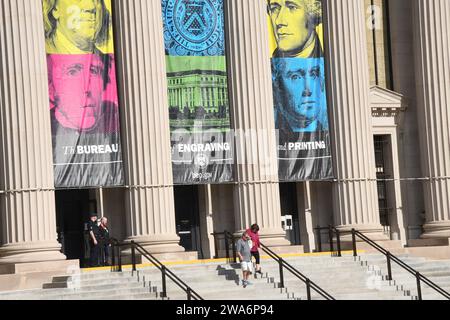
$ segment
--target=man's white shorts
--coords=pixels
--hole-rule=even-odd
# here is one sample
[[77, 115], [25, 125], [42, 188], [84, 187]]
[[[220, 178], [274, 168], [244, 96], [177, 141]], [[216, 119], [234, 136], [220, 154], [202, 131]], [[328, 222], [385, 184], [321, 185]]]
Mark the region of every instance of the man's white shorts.
[[254, 272], [253, 271], [253, 263], [251, 262], [241, 262], [241, 267], [242, 271]]

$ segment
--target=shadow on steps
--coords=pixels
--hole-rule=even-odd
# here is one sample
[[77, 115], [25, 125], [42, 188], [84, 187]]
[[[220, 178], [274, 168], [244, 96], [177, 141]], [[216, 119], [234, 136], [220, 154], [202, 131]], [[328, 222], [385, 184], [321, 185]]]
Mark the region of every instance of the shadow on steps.
[[230, 264], [232, 265], [228, 265], [224, 266], [220, 265], [216, 269], [219, 276], [225, 276], [226, 281], [234, 281], [237, 286], [241, 285], [240, 284], [240, 278], [239, 274], [240, 270], [240, 265], [236, 264]]

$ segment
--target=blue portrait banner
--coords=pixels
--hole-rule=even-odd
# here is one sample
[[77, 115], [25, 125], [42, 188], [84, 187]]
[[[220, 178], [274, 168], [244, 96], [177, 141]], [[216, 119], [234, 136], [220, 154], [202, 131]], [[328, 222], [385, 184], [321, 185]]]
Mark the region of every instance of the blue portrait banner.
[[331, 148], [328, 115], [323, 39], [322, 0], [267, 0], [271, 56], [275, 126], [277, 131], [278, 145], [279, 181], [297, 181], [326, 180], [333, 177]]

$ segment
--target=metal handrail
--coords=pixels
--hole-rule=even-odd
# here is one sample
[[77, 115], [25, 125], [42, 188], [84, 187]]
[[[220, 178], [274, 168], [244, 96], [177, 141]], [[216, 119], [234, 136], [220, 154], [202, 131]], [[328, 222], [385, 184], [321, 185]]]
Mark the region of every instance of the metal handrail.
[[352, 234], [353, 256], [356, 257], [357, 255], [356, 242], [356, 236], [367, 243], [386, 256], [387, 260], [388, 276], [388, 280], [392, 280], [392, 272], [391, 261], [395, 262], [404, 269], [416, 277], [416, 282], [418, 295], [418, 299], [422, 301], [422, 293], [421, 282], [423, 282], [446, 298], [450, 300], [450, 294], [435, 283], [419, 272], [379, 245], [360, 232], [352, 228]]
[[342, 254], [340, 236], [341, 232], [336, 228], [331, 225], [327, 226], [329, 227], [322, 227], [318, 226], [312, 230], [318, 231], [317, 237], [318, 243], [318, 252], [322, 252], [322, 246], [321, 233], [320, 231], [324, 230], [328, 230], [329, 242], [330, 248], [330, 252], [334, 253], [335, 252], [334, 247], [334, 242], [333, 237], [334, 233], [336, 236], [337, 252], [337, 256], [342, 258]]
[[312, 289], [319, 294], [324, 298], [328, 300], [334, 300], [336, 299], [316, 284], [281, 257], [274, 252], [266, 246], [264, 244], [260, 243], [262, 249], [273, 259], [279, 263], [280, 269], [280, 284], [281, 288], [284, 288], [284, 279], [283, 268], [286, 269], [303, 282], [304, 282], [307, 288], [307, 296], [308, 300], [311, 300], [311, 289]]
[[233, 255], [233, 260], [232, 260], [235, 264], [237, 261], [237, 256], [236, 249], [234, 243], [234, 242], [236, 238], [234, 235], [227, 231], [223, 231], [225, 232], [215, 232], [210, 235], [214, 235], [215, 247], [215, 259], [219, 258], [218, 251], [218, 245], [217, 236], [223, 235], [224, 236], [225, 246], [226, 258], [229, 262], [231, 258], [230, 255], [230, 250], [229, 246], [230, 242], [229, 241], [231, 240]]
[[[260, 243], [262, 250], [267, 254], [274, 260], [279, 264], [280, 280], [280, 288], [284, 288], [284, 269], [285, 269], [292, 273], [296, 277], [305, 283], [307, 291], [307, 299], [311, 301], [311, 289], [316, 292], [324, 298], [328, 300], [336, 300], [331, 295], [321, 288], [315, 283], [278, 255], [266, 246], [264, 244]], [[219, 235], [225, 235], [225, 239], [232, 238], [233, 242], [234, 262], [236, 263], [236, 254], [235, 248], [234, 241], [237, 237], [225, 230], [224, 232], [218, 233], [213, 233], [214, 236]], [[229, 250], [227, 247], [227, 251]]]
[[[136, 251], [146, 258], [161, 272], [162, 280], [162, 291], [161, 296], [165, 298], [167, 297], [167, 285], [166, 280], [167, 276], [170, 279], [187, 294], [187, 300], [204, 300], [201, 296], [170, 270], [166, 266], [150, 253], [141, 245], [133, 241], [126, 243], [120, 243], [117, 239], [112, 239], [111, 243], [113, 248], [112, 249], [112, 267], [111, 271], [115, 271], [122, 272], [121, 248], [126, 247], [131, 247], [132, 261], [132, 270], [135, 271], [137, 270], [136, 265]], [[116, 270], [115, 262], [115, 258], [114, 247], [118, 247], [118, 267]]]

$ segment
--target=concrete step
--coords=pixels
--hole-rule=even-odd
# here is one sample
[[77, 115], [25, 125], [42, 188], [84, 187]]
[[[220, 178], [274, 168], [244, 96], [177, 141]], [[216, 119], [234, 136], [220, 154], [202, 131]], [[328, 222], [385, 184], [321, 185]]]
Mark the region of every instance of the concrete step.
[[30, 293], [20, 293], [12, 294], [8, 296], [2, 297], [2, 299], [11, 299], [24, 297], [37, 296], [44, 298], [58, 298], [67, 296], [96, 295], [107, 295], [111, 293], [121, 293], [119, 292], [128, 293], [147, 293], [151, 291], [149, 287], [144, 288], [143, 284], [135, 284], [132, 286], [121, 287], [115, 286], [103, 286], [97, 287], [97, 286], [78, 289], [79, 288], [73, 289], [68, 288], [66, 289], [51, 289], [41, 290]]
[[68, 296], [61, 299], [56, 299], [52, 298], [46, 299], [41, 299], [44, 300], [93, 300], [97, 301], [118, 300], [158, 300], [162, 299], [160, 298], [154, 293], [142, 293], [140, 294], [112, 294], [93, 296], [89, 295], [81, 296]]
[[52, 282], [63, 282], [69, 280], [95, 280], [102, 279], [106, 277], [111, 278], [119, 278], [128, 277], [132, 276], [132, 272], [126, 270], [121, 273], [119, 272], [104, 271], [98, 272], [83, 272], [78, 274], [74, 274], [69, 276], [60, 276], [54, 277]]
[[[120, 295], [110, 296], [98, 297], [94, 300], [102, 301], [109, 300], [162, 300], [155, 294], [138, 294], [136, 295]], [[90, 296], [79, 300], [92, 300]]]
[[[443, 277], [450, 276], [450, 270], [447, 268], [438, 267], [434, 267], [430, 266], [429, 268], [422, 268], [414, 269], [419, 272], [426, 277]], [[393, 274], [404, 274], [402, 273], [413, 274], [400, 267], [392, 267], [391, 269]], [[386, 274], [388, 273], [387, 267], [382, 266], [384, 267], [379, 267], [379, 270]]]
[[85, 286], [71, 288], [71, 289], [68, 290], [72, 290], [75, 292], [81, 292], [79, 293], [98, 291], [119, 290], [142, 288], [143, 284], [142, 283], [134, 282], [129, 282], [127, 283], [106, 284], [98, 285], [90, 285], [86, 284]]
[[[240, 285], [235, 285], [231, 288], [225, 288], [221, 286], [220, 288], [210, 288], [207, 290], [197, 291], [201, 296], [206, 299], [223, 299], [227, 300], [241, 298], [248, 299], [263, 300], [261, 299], [272, 300], [284, 300], [292, 298], [292, 293], [290, 298], [288, 295], [288, 290], [284, 289], [276, 288], [271, 284], [259, 284], [255, 282], [250, 282], [253, 283], [245, 288]], [[186, 295], [182, 293], [178, 292], [179, 293], [168, 291], [169, 295], [172, 300], [180, 299], [182, 300], [186, 299]]]
[[[205, 282], [201, 282], [199, 281], [190, 285], [192, 289], [196, 291], [197, 293], [201, 295], [208, 292], [214, 292], [218, 290], [223, 291], [233, 291], [243, 286], [241, 281], [237, 282], [221, 282], [218, 288], [217, 283]], [[273, 283], [269, 283], [263, 280], [258, 281], [250, 280], [252, 284], [252, 288], [254, 288], [263, 291], [271, 291], [276, 288]], [[167, 282], [166, 285], [168, 291], [173, 290], [182, 290], [177, 285], [172, 282]], [[152, 286], [154, 285], [161, 289], [163, 284], [160, 282], [152, 282]]]
[[[318, 268], [314, 269], [307, 269], [294, 265], [293, 267], [306, 276], [314, 274], [321, 276], [325, 276], [329, 275], [334, 276], [341, 276], [348, 277], [349, 274], [358, 273], [365, 273], [369, 271], [361, 266], [355, 265], [344, 269], [340, 268], [334, 269], [336, 268], [326, 268], [322, 269]], [[273, 274], [279, 274], [279, 266], [265, 266], [262, 268], [262, 272], [265, 273], [267, 272]], [[289, 274], [293, 274], [287, 269], [283, 268], [283, 272]]]
[[67, 288], [82, 288], [90, 286], [113, 285], [120, 285], [132, 283], [137, 281], [137, 277], [132, 277], [110, 278], [106, 277], [102, 279], [88, 280], [73, 280], [66, 282], [55, 282], [44, 284], [44, 289]]
[[[407, 288], [411, 288], [415, 290], [417, 287], [416, 280], [408, 280], [402, 281], [394, 280], [393, 282], [400, 284]], [[449, 282], [441, 283], [435, 283], [444, 290], [450, 293], [450, 284]], [[429, 287], [430, 289], [431, 290], [435, 290], [426, 284], [422, 282], [421, 285], [422, 290], [427, 290]]]
[[397, 295], [375, 294], [370, 293], [368, 294], [361, 293], [358, 293], [354, 294], [336, 295], [335, 298], [337, 300], [353, 301], [362, 300], [413, 300], [413, 298], [409, 296]]
[[[396, 272], [398, 273], [393, 272], [392, 276], [394, 280], [398, 282], [396, 283], [405, 283], [407, 282], [416, 283], [416, 277], [411, 274], [407, 272]], [[450, 281], [450, 275], [440, 276], [430, 275], [432, 276], [427, 276], [428, 279], [435, 283], [439, 286], [447, 286]], [[387, 276], [387, 272], [383, 274], [386, 279]]]
[[53, 300], [73, 300], [73, 299], [77, 300], [86, 298], [86, 300], [90, 298], [94, 300], [98, 299], [101, 297], [122, 295], [122, 296], [126, 295], [147, 294], [151, 294], [149, 288], [145, 288], [141, 287], [142, 288], [122, 289], [105, 290], [87, 291], [79, 291], [67, 292], [56, 295], [46, 295], [44, 299]]
[[[402, 259], [403, 263], [404, 262], [408, 265], [413, 268], [418, 268], [416, 269], [432, 267], [439, 268], [450, 268], [450, 261], [448, 260], [414, 260]], [[383, 259], [378, 261], [376, 260], [371, 261], [369, 260], [367, 261], [363, 260], [365, 265], [375, 265], [386, 266], [387, 264], [387, 259]], [[398, 264], [393, 261], [392, 262], [392, 267], [400, 267]]]
[[[356, 291], [370, 291], [374, 290], [381, 291], [397, 291], [399, 288], [393, 285], [390, 285], [388, 281], [381, 282], [372, 284], [373, 283], [357, 282], [347, 285], [342, 283], [325, 286], [324, 284], [319, 281], [315, 283], [324, 290], [329, 293], [335, 292]], [[301, 288], [306, 291], [306, 285], [300, 281], [286, 280], [286, 278], [284, 282], [286, 287], [293, 288]], [[278, 283], [278, 278], [274, 280]]]

